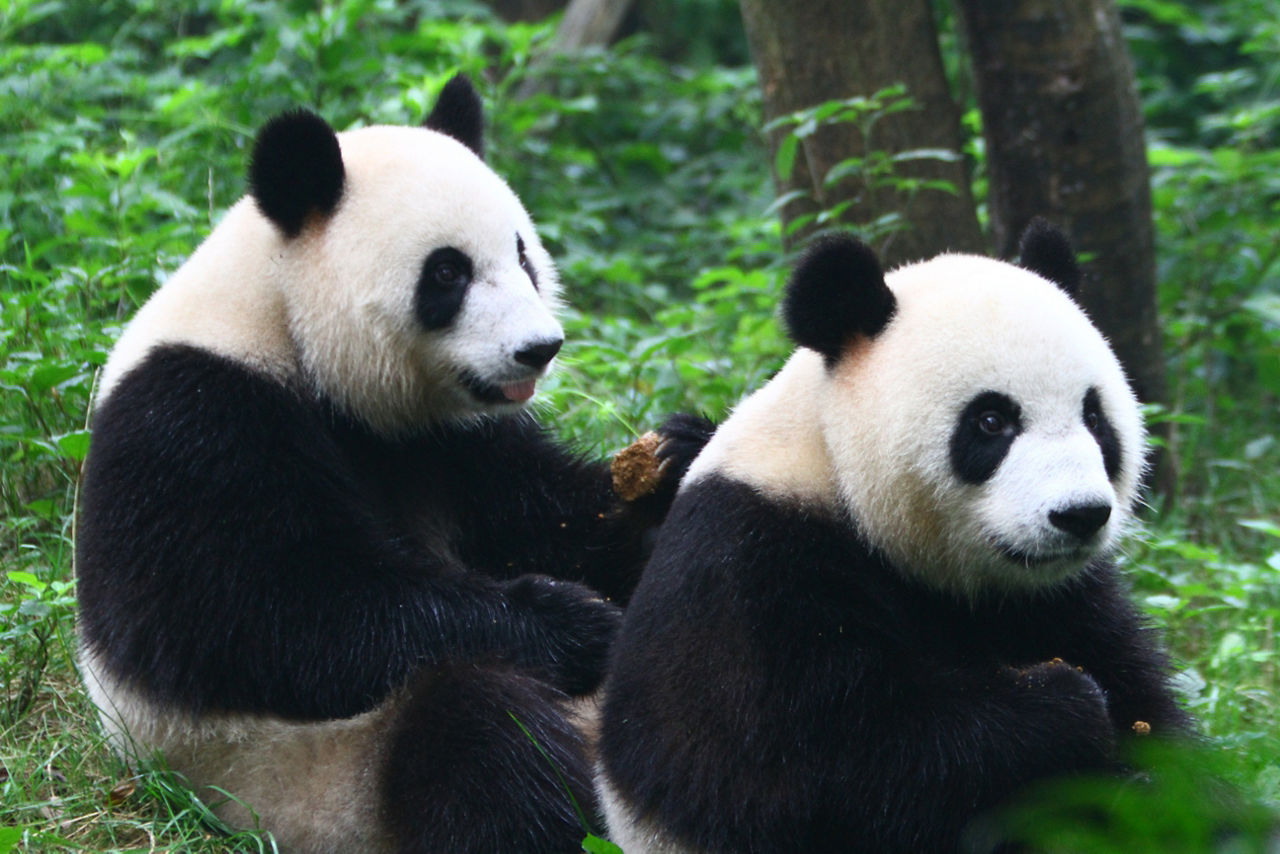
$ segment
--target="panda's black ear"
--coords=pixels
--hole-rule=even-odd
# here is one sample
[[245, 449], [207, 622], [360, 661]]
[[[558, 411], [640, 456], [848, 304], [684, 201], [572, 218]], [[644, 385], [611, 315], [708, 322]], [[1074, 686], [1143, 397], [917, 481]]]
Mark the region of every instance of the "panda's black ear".
[[484, 153], [483, 126], [484, 122], [482, 102], [471, 81], [467, 75], [460, 73], [449, 80], [443, 88], [430, 114], [423, 125], [427, 128], [443, 133], [461, 142], [483, 159]]
[[850, 340], [857, 336], [874, 337], [882, 331], [896, 311], [896, 299], [886, 284], [880, 263], [872, 249], [849, 235], [835, 235], [817, 239], [801, 257], [789, 281], [782, 304], [782, 316], [789, 334], [797, 344], [815, 350], [825, 357], [829, 366], [836, 362]]
[[1042, 217], [1034, 217], [1021, 235], [1019, 246], [1019, 265], [1057, 285], [1063, 291], [1073, 297], [1077, 295], [1082, 275], [1073, 249], [1066, 235], [1058, 228]]
[[329, 124], [317, 115], [304, 109], [283, 113], [269, 121], [258, 133], [250, 160], [249, 189], [260, 211], [280, 228], [287, 237], [296, 237], [312, 214], [328, 215], [335, 209], [343, 193], [345, 172], [340, 148], [336, 134]]

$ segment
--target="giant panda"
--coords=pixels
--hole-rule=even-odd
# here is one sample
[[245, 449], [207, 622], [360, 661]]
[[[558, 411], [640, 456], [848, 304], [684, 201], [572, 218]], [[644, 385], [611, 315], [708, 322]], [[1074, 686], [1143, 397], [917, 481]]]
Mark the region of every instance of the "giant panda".
[[873, 251], [845, 235], [821, 240], [801, 258], [784, 293], [782, 317], [798, 348], [774, 379], [736, 407], [689, 469], [620, 629], [605, 690], [598, 782], [612, 838], [629, 854], [691, 852], [945, 852], [959, 849], [975, 821], [1034, 782], [1076, 773], [1120, 771], [1125, 745], [1140, 734], [1171, 739], [1188, 732], [1189, 722], [1169, 689], [1169, 664], [1128, 598], [1110, 555], [1130, 521], [1144, 467], [1144, 428], [1138, 405], [1108, 344], [1071, 297], [1080, 274], [1063, 233], [1039, 220], [1023, 235], [1021, 265], [950, 253], [884, 274]]
[[[102, 372], [80, 504], [76, 553], [82, 674], [112, 742], [130, 757], [160, 756], [234, 825], [264, 827], [285, 851], [577, 851], [593, 806], [585, 723], [607, 651], [664, 500], [661, 493], [626, 504], [613, 496], [607, 466], [583, 461], [546, 437], [523, 408], [561, 348], [557, 273], [518, 197], [483, 162], [482, 104], [468, 79], [459, 76], [446, 85], [423, 128], [371, 127], [339, 133], [310, 111], [289, 112], [266, 123], [253, 144], [247, 194], [129, 323]], [[675, 418], [659, 435], [668, 496], [707, 433], [697, 420]]]

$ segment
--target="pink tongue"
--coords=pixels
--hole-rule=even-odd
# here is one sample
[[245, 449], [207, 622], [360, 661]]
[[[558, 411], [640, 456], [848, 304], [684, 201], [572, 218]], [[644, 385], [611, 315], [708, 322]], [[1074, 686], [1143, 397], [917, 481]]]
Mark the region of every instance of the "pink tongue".
[[522, 402], [528, 400], [534, 395], [536, 387], [536, 380], [528, 380], [530, 381], [506, 384], [500, 386], [503, 395], [509, 400], [515, 402]]

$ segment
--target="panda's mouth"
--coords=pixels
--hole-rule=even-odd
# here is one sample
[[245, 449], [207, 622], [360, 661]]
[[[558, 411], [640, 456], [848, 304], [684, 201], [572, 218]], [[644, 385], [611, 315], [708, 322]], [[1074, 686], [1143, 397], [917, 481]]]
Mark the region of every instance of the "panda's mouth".
[[537, 377], [524, 380], [500, 383], [487, 381], [470, 372], [465, 371], [460, 374], [460, 383], [477, 401], [488, 404], [521, 404], [532, 398], [536, 390]]
[[1024, 568], [1038, 568], [1056, 564], [1070, 563], [1084, 565], [1093, 555], [1094, 549], [1086, 546], [1078, 546], [1060, 549], [1027, 550], [1016, 547], [1004, 542], [996, 542], [996, 548], [1005, 559]]

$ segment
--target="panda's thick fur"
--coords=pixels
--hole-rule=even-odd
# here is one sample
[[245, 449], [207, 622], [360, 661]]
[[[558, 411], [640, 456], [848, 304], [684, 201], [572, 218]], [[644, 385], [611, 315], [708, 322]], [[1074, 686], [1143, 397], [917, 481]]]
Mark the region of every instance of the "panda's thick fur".
[[[665, 510], [662, 492], [626, 505], [613, 496], [605, 464], [584, 462], [552, 442], [521, 409], [560, 348], [556, 271], [519, 199], [482, 161], [481, 102], [462, 76], [447, 84], [424, 128], [373, 127], [337, 134], [320, 117], [301, 111], [274, 118], [257, 136], [250, 167], [250, 191], [127, 326], [102, 375], [81, 501], [77, 553], [82, 673], [113, 743], [131, 757], [161, 756], [234, 824], [267, 828], [287, 851], [575, 851], [583, 833], [574, 799], [589, 815], [592, 803], [588, 746], [578, 718], [600, 681], [619, 610], [640, 572], [647, 534]], [[668, 423], [661, 451], [675, 480], [706, 437], [686, 418]]]
[[1024, 236], [1021, 267], [980, 257], [945, 255], [883, 275], [873, 252], [847, 237], [827, 238], [801, 259], [784, 296], [783, 318], [799, 348], [776, 377], [740, 405], [693, 462], [620, 629], [605, 693], [599, 779], [611, 836], [626, 852], [944, 852], [958, 849], [970, 823], [1039, 779], [1118, 768], [1126, 741], [1149, 729], [1152, 738], [1184, 735], [1190, 724], [1169, 690], [1167, 661], [1131, 603], [1108, 555], [1130, 520], [1144, 466], [1144, 432], [1139, 408], [1107, 344], [1069, 295], [1080, 275], [1062, 233], [1038, 220]]

